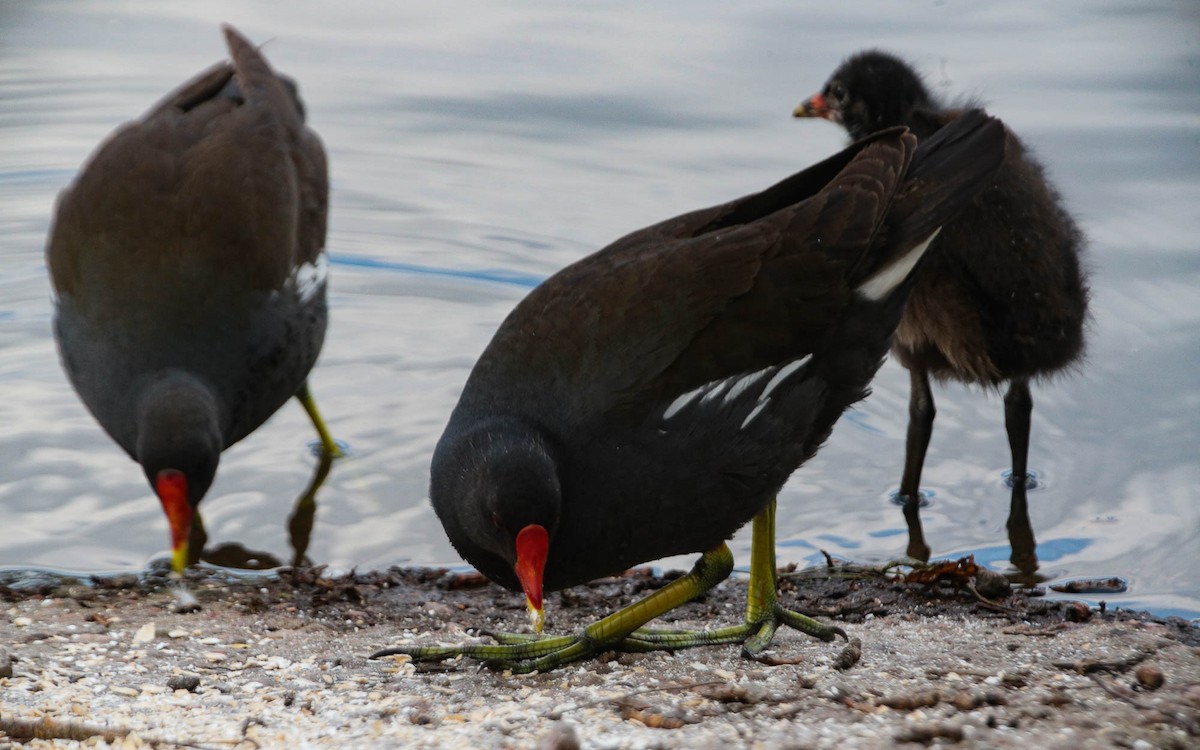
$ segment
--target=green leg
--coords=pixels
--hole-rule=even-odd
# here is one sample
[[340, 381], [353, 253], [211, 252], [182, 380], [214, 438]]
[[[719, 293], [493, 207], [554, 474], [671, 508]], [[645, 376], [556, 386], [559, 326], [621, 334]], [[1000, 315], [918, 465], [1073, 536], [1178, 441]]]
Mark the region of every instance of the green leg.
[[750, 573], [745, 622], [740, 625], [708, 631], [686, 633], [643, 629], [632, 634], [631, 638], [651, 643], [670, 642], [672, 648], [728, 643], [743, 643], [743, 655], [756, 659], [770, 644], [779, 625], [786, 625], [824, 641], [832, 641], [836, 636], [847, 637], [842, 629], [821, 623], [807, 616], [783, 608], [777, 601], [775, 551], [775, 521], [776, 501], [772, 501], [753, 521]]
[[296, 397], [301, 403], [313, 424], [321, 441], [323, 452], [334, 458], [342, 457], [343, 453], [337, 445], [325, 424], [320, 414], [315, 401], [312, 396], [306, 381], [296, 393]]
[[[650, 650], [669, 650], [677, 647], [667, 633], [659, 632], [652, 642], [631, 635], [647, 622], [677, 607], [710, 589], [729, 575], [733, 566], [732, 554], [725, 543], [704, 553], [690, 572], [647, 597], [594, 623], [575, 636], [544, 637], [533, 639], [520, 636], [499, 636], [500, 645], [472, 645], [449, 647], [430, 647], [408, 646], [386, 649], [373, 654], [373, 658], [406, 653], [419, 661], [439, 661], [460, 656], [483, 660], [491, 668], [510, 669], [517, 673], [549, 670], [570, 662], [610, 649], [643, 651]], [[679, 646], [700, 645], [689, 641], [695, 634], [679, 634], [689, 640]]]
[[318, 462], [308, 486], [297, 500], [288, 521], [289, 535], [293, 552], [293, 566], [298, 567], [306, 563], [306, 555], [309, 544], [316, 511], [316, 495], [329, 473], [333, 460], [344, 455], [334, 440], [320, 414], [306, 382], [296, 394], [318, 433], [321, 445], [321, 451]]
[[643, 652], [742, 642], [744, 655], [755, 658], [768, 647], [779, 625], [786, 625], [825, 641], [832, 641], [836, 636], [847, 637], [842, 629], [823, 624], [809, 617], [783, 608], [777, 602], [774, 546], [775, 534], [775, 500], [753, 520], [752, 555], [745, 623], [736, 626], [702, 631], [686, 631], [640, 627], [651, 620], [707, 591], [729, 575], [732, 568], [732, 555], [725, 544], [704, 554], [690, 573], [644, 599], [590, 626], [577, 636], [538, 636], [525, 634], [489, 633], [500, 644], [441, 647], [405, 646], [382, 650], [372, 658], [406, 653], [418, 661], [439, 661], [460, 656], [483, 660], [491, 667], [510, 668], [515, 672], [545, 671], [604, 650]]
[[836, 635], [846, 639], [846, 633], [840, 628], [823, 624], [812, 618], [783, 608], [777, 601], [775, 546], [775, 523], [776, 501], [772, 501], [753, 521], [750, 576], [746, 618], [747, 625], [756, 632], [743, 643], [743, 654], [754, 659], [769, 646], [777, 628], [781, 623], [824, 641], [833, 641]]

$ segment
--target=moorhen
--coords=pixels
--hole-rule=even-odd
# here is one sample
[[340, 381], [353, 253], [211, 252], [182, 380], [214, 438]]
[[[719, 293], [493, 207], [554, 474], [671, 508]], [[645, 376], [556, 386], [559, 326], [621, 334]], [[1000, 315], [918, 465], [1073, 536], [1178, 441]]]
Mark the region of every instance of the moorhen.
[[[928, 561], [930, 551], [921, 531], [919, 482], [936, 412], [929, 376], [995, 388], [1008, 383], [1004, 406], [1012, 462], [1009, 528], [1015, 567], [1029, 575], [1037, 568], [1026, 503], [1026, 488], [1035, 485], [1026, 465], [1032, 405], [1030, 379], [1051, 377], [1078, 362], [1083, 354], [1089, 292], [1080, 260], [1084, 237], [1036, 160], [1013, 132], [1006, 131], [1005, 158], [993, 181], [941, 232], [916, 282], [896, 333], [893, 352], [910, 373], [911, 389], [905, 461], [898, 500], [903, 503], [910, 530], [909, 555]], [[855, 140], [881, 129], [904, 125], [920, 138], [927, 138], [962, 115], [963, 110], [947, 108], [931, 94], [911, 65], [888, 53], [870, 49], [850, 56], [837, 68], [819, 92], [795, 108], [795, 117], [820, 117], [842, 125]]]
[[[873, 136], [763, 192], [677, 217], [633, 233], [550, 277], [514, 308], [477, 362], [433, 455], [430, 501], [457, 551], [490, 579], [526, 595], [535, 631], [541, 630], [543, 595], [670, 555], [702, 552], [692, 572], [574, 636], [500, 635], [501, 645], [392, 648], [375, 656], [404, 653], [425, 661], [465, 655], [518, 671], [544, 670], [609, 648], [672, 649], [704, 644], [742, 642], [751, 656], [766, 648], [780, 623], [829, 641], [842, 631], [785, 609], [775, 603], [774, 496], [792, 472], [818, 449], [845, 408], [862, 398], [886, 351], [910, 285], [907, 280], [938, 227], [987, 184], [1003, 153], [1003, 126], [982, 113], [972, 113], [916, 148], [916, 138], [899, 127]], [[638, 627], [714, 586], [731, 572], [733, 559], [725, 540], [754, 518], [749, 602], [744, 625], [695, 633], [649, 630]]]
[[328, 456], [338, 452], [309, 392], [305, 381], [321, 349], [327, 322], [325, 238], [328, 189], [326, 157], [318, 136], [307, 128], [294, 83], [274, 73], [259, 51], [232, 28], [223, 28], [233, 62], [218, 64], [180, 87], [138, 121], [123, 126], [97, 149], [73, 183], [61, 194], [45, 252], [56, 297], [55, 333], [67, 377], [100, 425], [141, 466], [170, 520], [174, 570], [185, 568], [200, 522], [193, 512], [212, 483], [221, 452], [252, 432], [294, 395], [305, 406]]

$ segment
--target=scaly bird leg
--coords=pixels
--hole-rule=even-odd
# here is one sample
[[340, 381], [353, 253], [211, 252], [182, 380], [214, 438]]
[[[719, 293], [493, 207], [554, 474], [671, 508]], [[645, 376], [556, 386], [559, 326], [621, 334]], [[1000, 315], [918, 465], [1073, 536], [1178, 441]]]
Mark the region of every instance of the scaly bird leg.
[[670, 631], [643, 629], [636, 631], [622, 643], [622, 647], [634, 640], [676, 649], [695, 646], [731, 643], [743, 643], [743, 656], [757, 659], [770, 644], [776, 631], [781, 624], [794, 628], [826, 642], [831, 641], [837, 636], [847, 638], [842, 628], [826, 625], [805, 615], [785, 609], [778, 603], [775, 554], [775, 523], [776, 501], [773, 501], [753, 519], [751, 560], [745, 621], [740, 625], [705, 631]]
[[318, 433], [321, 446], [321, 450], [317, 465], [308, 486], [296, 501], [288, 522], [289, 537], [293, 552], [293, 567], [299, 567], [307, 562], [306, 553], [309, 545], [316, 512], [316, 495], [329, 473], [334, 459], [343, 457], [344, 453], [333, 438], [321, 416], [306, 382], [296, 394]]
[[320, 414], [315, 401], [312, 396], [306, 381], [300, 388], [295, 395], [305, 409], [317, 432], [324, 452], [334, 458], [342, 457], [344, 454], [333, 438]]
[[511, 669], [514, 673], [543, 672], [609, 649], [640, 651], [664, 650], [698, 644], [673, 645], [668, 639], [655, 638], [653, 642], [646, 642], [638, 636], [631, 637], [641, 626], [707, 591], [730, 575], [733, 567], [733, 558], [728, 546], [723, 544], [704, 553], [689, 573], [650, 595], [598, 621], [574, 636], [533, 637], [504, 634], [495, 635], [500, 645], [471, 645], [444, 647], [404, 646], [386, 649], [373, 654], [372, 658], [406, 653], [418, 661], [436, 661], [463, 656], [484, 661], [486, 666], [497, 669]]
[[577, 636], [540, 636], [525, 634], [489, 633], [500, 645], [474, 645], [443, 647], [402, 646], [376, 652], [371, 658], [406, 653], [418, 661], [437, 661], [460, 656], [483, 660], [488, 667], [512, 669], [515, 673], [547, 670], [607, 650], [632, 652], [669, 651], [700, 646], [742, 643], [745, 656], [756, 658], [767, 648], [781, 623], [825, 641], [847, 636], [843, 631], [782, 607], [777, 602], [774, 546], [776, 505], [773, 501], [754, 519], [750, 579], [745, 623], [736, 626], [702, 631], [687, 631], [641, 627], [647, 622], [704, 593], [729, 575], [733, 562], [732, 555], [725, 544], [704, 554], [690, 573], [642, 600], [590, 626]]

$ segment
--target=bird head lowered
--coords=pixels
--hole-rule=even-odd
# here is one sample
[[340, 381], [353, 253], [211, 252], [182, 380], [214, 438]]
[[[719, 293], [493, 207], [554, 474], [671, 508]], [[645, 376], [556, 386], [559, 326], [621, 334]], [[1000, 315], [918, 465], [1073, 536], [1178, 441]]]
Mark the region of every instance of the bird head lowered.
[[137, 459], [161, 503], [169, 523], [172, 548], [172, 569], [180, 574], [189, 562], [189, 542], [194, 511], [214, 480], [222, 445], [215, 399], [203, 383], [181, 371], [169, 371], [145, 388], [136, 408], [138, 431], [136, 446]]
[[896, 56], [877, 50], [868, 50], [850, 56], [831, 75], [820, 91], [796, 106], [793, 117], [818, 117], [842, 125], [856, 141], [870, 134], [905, 122], [914, 109], [925, 109], [936, 105], [920, 77], [909, 65]]
[[[179, 86], [143, 116], [120, 127], [100, 145], [60, 197], [45, 251], [56, 297], [54, 330], [67, 378], [100, 425], [127, 454], [140, 463], [171, 524], [173, 570], [180, 572], [201, 554], [206, 537], [198, 506], [213, 480], [221, 451], [252, 433], [294, 396], [304, 405], [330, 458], [339, 451], [318, 413], [306, 381], [324, 342], [327, 321], [325, 248], [328, 198], [327, 161], [319, 137], [306, 126], [294, 83], [279, 76], [251, 42], [227, 25], [224, 30], [230, 61], [218, 63]], [[320, 474], [306, 497], [313, 495], [325, 475]]]
[[[541, 633], [544, 624], [543, 585], [546, 563], [559, 521], [562, 494], [556, 462], [540, 432], [514, 419], [485, 421], [460, 438], [449, 453], [438, 451], [432, 467], [431, 497], [452, 543], [461, 555], [491, 579], [513, 589], [520, 588], [525, 595], [532, 630]], [[443, 498], [453, 498], [453, 502], [438, 502]]]

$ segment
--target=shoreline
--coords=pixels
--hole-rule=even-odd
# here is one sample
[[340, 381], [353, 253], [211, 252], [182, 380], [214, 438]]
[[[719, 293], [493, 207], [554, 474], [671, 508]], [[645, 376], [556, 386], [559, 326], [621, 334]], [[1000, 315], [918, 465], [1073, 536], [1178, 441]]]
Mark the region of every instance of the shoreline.
[[[1181, 620], [1119, 610], [1099, 613], [1078, 602], [1049, 602], [1017, 592], [989, 601], [959, 587], [904, 583], [848, 566], [783, 579], [781, 602], [841, 626], [862, 645], [857, 659], [841, 640], [830, 645], [781, 628], [770, 653], [778, 667], [744, 659], [736, 646], [712, 646], [667, 653], [602, 655], [544, 674], [514, 676], [455, 662], [419, 669], [404, 658], [366, 659], [373, 650], [398, 643], [461, 643], [474, 639], [473, 628], [520, 630], [525, 620], [522, 599], [477, 576], [434, 569], [399, 569], [325, 577], [321, 568], [286, 570], [273, 577], [190, 572], [186, 581], [201, 608], [181, 614], [165, 578], [127, 576], [32, 590], [0, 588], [0, 725], [12, 740], [39, 729], [60, 739], [31, 739], [17, 747], [365, 747], [714, 748], [741, 747], [862, 748], [953, 743], [958, 747], [1065, 748], [1092, 747], [1187, 748], [1200, 738], [1200, 630]], [[547, 597], [547, 632], [571, 632], [670, 579], [641, 569]], [[745, 582], [732, 580], [669, 615], [682, 628], [736, 623], [744, 606]]]

